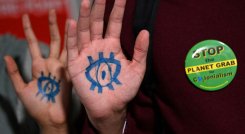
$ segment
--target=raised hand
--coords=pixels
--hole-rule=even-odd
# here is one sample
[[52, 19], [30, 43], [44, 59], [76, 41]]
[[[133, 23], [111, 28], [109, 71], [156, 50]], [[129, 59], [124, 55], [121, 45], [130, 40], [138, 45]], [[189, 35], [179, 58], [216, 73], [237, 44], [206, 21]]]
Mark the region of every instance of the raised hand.
[[20, 75], [20, 74], [15, 62], [12, 57], [8, 56], [5, 57], [5, 61], [7, 65], [7, 69], [10, 77], [14, 85], [17, 94], [31, 116], [37, 121], [40, 126], [43, 133], [67, 133], [67, 123], [68, 105], [70, 96], [71, 88], [71, 83], [68, 74], [65, 69], [67, 64], [66, 60], [67, 58], [67, 54], [66, 49], [63, 49], [61, 56], [60, 53], [60, 47], [61, 41], [57, 24], [55, 11], [51, 10], [49, 13], [49, 21], [51, 40], [49, 57], [45, 60], [42, 56], [39, 47], [38, 42], [32, 29], [30, 21], [28, 15], [24, 15], [22, 19], [23, 21], [23, 26], [24, 30], [28, 43], [32, 59], [32, 74], [33, 78], [29, 83], [25, 83]]
[[140, 32], [136, 40], [134, 51], [133, 60], [127, 60], [122, 51], [120, 41], [120, 36], [124, 11], [126, 0], [115, 0], [114, 6], [110, 16], [109, 23], [105, 34], [103, 38], [103, 23], [106, 0], [95, 0], [91, 10], [90, 4], [90, 0], [83, 0], [81, 4], [80, 14], [78, 22], [72, 21], [69, 22], [67, 45], [68, 55], [68, 70], [77, 93], [85, 107], [91, 122], [101, 133], [121, 133], [126, 114], [126, 109], [127, 103], [135, 97], [144, 76], [146, 65], [146, 60], [149, 41], [149, 33], [145, 30]]

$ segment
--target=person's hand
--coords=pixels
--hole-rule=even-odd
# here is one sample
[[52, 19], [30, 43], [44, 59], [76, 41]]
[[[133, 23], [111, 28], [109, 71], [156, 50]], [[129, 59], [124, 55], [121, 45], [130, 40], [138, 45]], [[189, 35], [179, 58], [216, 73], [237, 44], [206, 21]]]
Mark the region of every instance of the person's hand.
[[149, 35], [148, 31], [144, 30], [140, 32], [136, 40], [133, 57], [132, 61], [126, 59], [122, 51], [120, 41], [120, 35], [122, 24], [122, 22], [126, 0], [116, 0], [113, 9], [111, 13], [109, 23], [105, 34], [103, 38], [103, 23], [106, 0], [95, 0], [91, 11], [91, 9], [89, 0], [83, 0], [81, 4], [80, 14], [78, 22], [72, 21], [69, 22], [68, 31], [67, 47], [68, 53], [68, 70], [72, 81], [78, 95], [86, 110], [91, 122], [100, 133], [112, 133], [114, 134], [122, 132], [122, 128], [125, 120], [127, 103], [134, 98], [137, 93], [145, 73], [147, 52], [149, 43]]
[[49, 13], [49, 20], [51, 41], [50, 46], [50, 53], [48, 58], [44, 59], [41, 54], [37, 40], [32, 29], [28, 15], [23, 15], [23, 24], [25, 35], [27, 39], [32, 59], [32, 80], [28, 84], [24, 82], [20, 74], [16, 64], [12, 57], [8, 56], [5, 57], [5, 61], [7, 66], [8, 73], [14, 85], [17, 94], [22, 102], [29, 113], [37, 122], [40, 125], [42, 133], [67, 133], [68, 131], [67, 119], [69, 98], [70, 98], [71, 87], [71, 83], [68, 74], [65, 69], [67, 62], [67, 54], [66, 49], [63, 49], [61, 56], [60, 53], [60, 47], [61, 41], [57, 24], [55, 11], [51, 10]]

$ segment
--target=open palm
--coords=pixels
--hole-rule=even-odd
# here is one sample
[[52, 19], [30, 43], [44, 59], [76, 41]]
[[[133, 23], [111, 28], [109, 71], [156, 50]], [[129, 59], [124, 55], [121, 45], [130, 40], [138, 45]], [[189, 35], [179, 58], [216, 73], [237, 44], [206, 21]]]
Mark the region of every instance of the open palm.
[[91, 12], [89, 0], [83, 0], [81, 4], [80, 15], [78, 22], [72, 21], [69, 22], [67, 46], [68, 54], [68, 70], [75, 88], [79, 96], [87, 111], [90, 118], [109, 116], [113, 112], [121, 111], [126, 109], [126, 105], [136, 94], [143, 79], [146, 66], [146, 59], [149, 41], [149, 34], [146, 30], [141, 31], [136, 40], [133, 61], [127, 60], [122, 51], [120, 41], [120, 35], [125, 4], [126, 4], [126, 0], [116, 0], [111, 14], [107, 30], [103, 39], [103, 22], [105, 6], [105, 0], [95, 0]]
[[49, 19], [51, 39], [51, 43], [50, 56], [46, 59], [43, 58], [39, 49], [38, 42], [32, 30], [29, 18], [26, 14], [23, 17], [23, 25], [25, 34], [27, 39], [31, 54], [32, 58], [32, 73], [33, 79], [28, 84], [24, 82], [12, 57], [6, 55], [5, 59], [7, 66], [8, 71], [15, 88], [17, 94], [23, 103], [30, 115], [35, 118], [39, 125], [58, 125], [66, 123], [67, 119], [67, 114], [69, 98], [69, 94], [71, 86], [68, 75], [65, 70], [66, 58], [66, 50], [64, 49], [60, 57], [59, 55], [60, 47], [60, 38], [57, 24], [56, 19], [55, 11], [51, 10], [49, 14]]

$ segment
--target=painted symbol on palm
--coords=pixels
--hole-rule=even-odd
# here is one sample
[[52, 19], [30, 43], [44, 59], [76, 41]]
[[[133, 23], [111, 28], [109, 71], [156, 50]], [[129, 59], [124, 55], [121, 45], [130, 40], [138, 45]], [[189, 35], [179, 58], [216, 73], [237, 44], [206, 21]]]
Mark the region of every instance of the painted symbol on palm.
[[[114, 88], [112, 84], [114, 83], [118, 85], [121, 85], [121, 83], [118, 79], [118, 75], [120, 74], [121, 68], [121, 64], [119, 60], [116, 60], [113, 52], [110, 53], [110, 57], [108, 58], [104, 58], [103, 52], [99, 52], [99, 59], [95, 61], [94, 60], [91, 56], [88, 56], [88, 58], [90, 65], [86, 68], [86, 72], [85, 73], [86, 77], [91, 83], [91, 85], [90, 90], [94, 90], [97, 86], [98, 88], [98, 93], [102, 93], [103, 89], [103, 88], [108, 87], [108, 89], [113, 90], [114, 90]], [[95, 76], [92, 75], [92, 74], [94, 68]]]
[[51, 102], [55, 103], [55, 97], [57, 96], [60, 91], [60, 81], [58, 81], [57, 83], [55, 75], [52, 79], [50, 72], [48, 77], [44, 76], [44, 74], [45, 73], [41, 72], [41, 77], [38, 78], [38, 90], [37, 97], [40, 93], [42, 96], [42, 100], [45, 96], [46, 97], [48, 102], [53, 101]]

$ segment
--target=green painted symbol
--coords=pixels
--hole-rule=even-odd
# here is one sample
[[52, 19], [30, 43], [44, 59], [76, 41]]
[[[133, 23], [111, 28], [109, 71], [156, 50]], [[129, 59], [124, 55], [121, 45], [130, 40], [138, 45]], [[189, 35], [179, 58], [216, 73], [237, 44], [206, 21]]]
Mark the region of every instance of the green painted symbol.
[[236, 74], [237, 68], [237, 60], [235, 55], [231, 48], [227, 45], [219, 41], [215, 40], [206, 40], [196, 44], [188, 53], [185, 62], [185, 71], [190, 81], [197, 87], [203, 90], [208, 91], [216, 91], [222, 89], [231, 83], [234, 78]]

